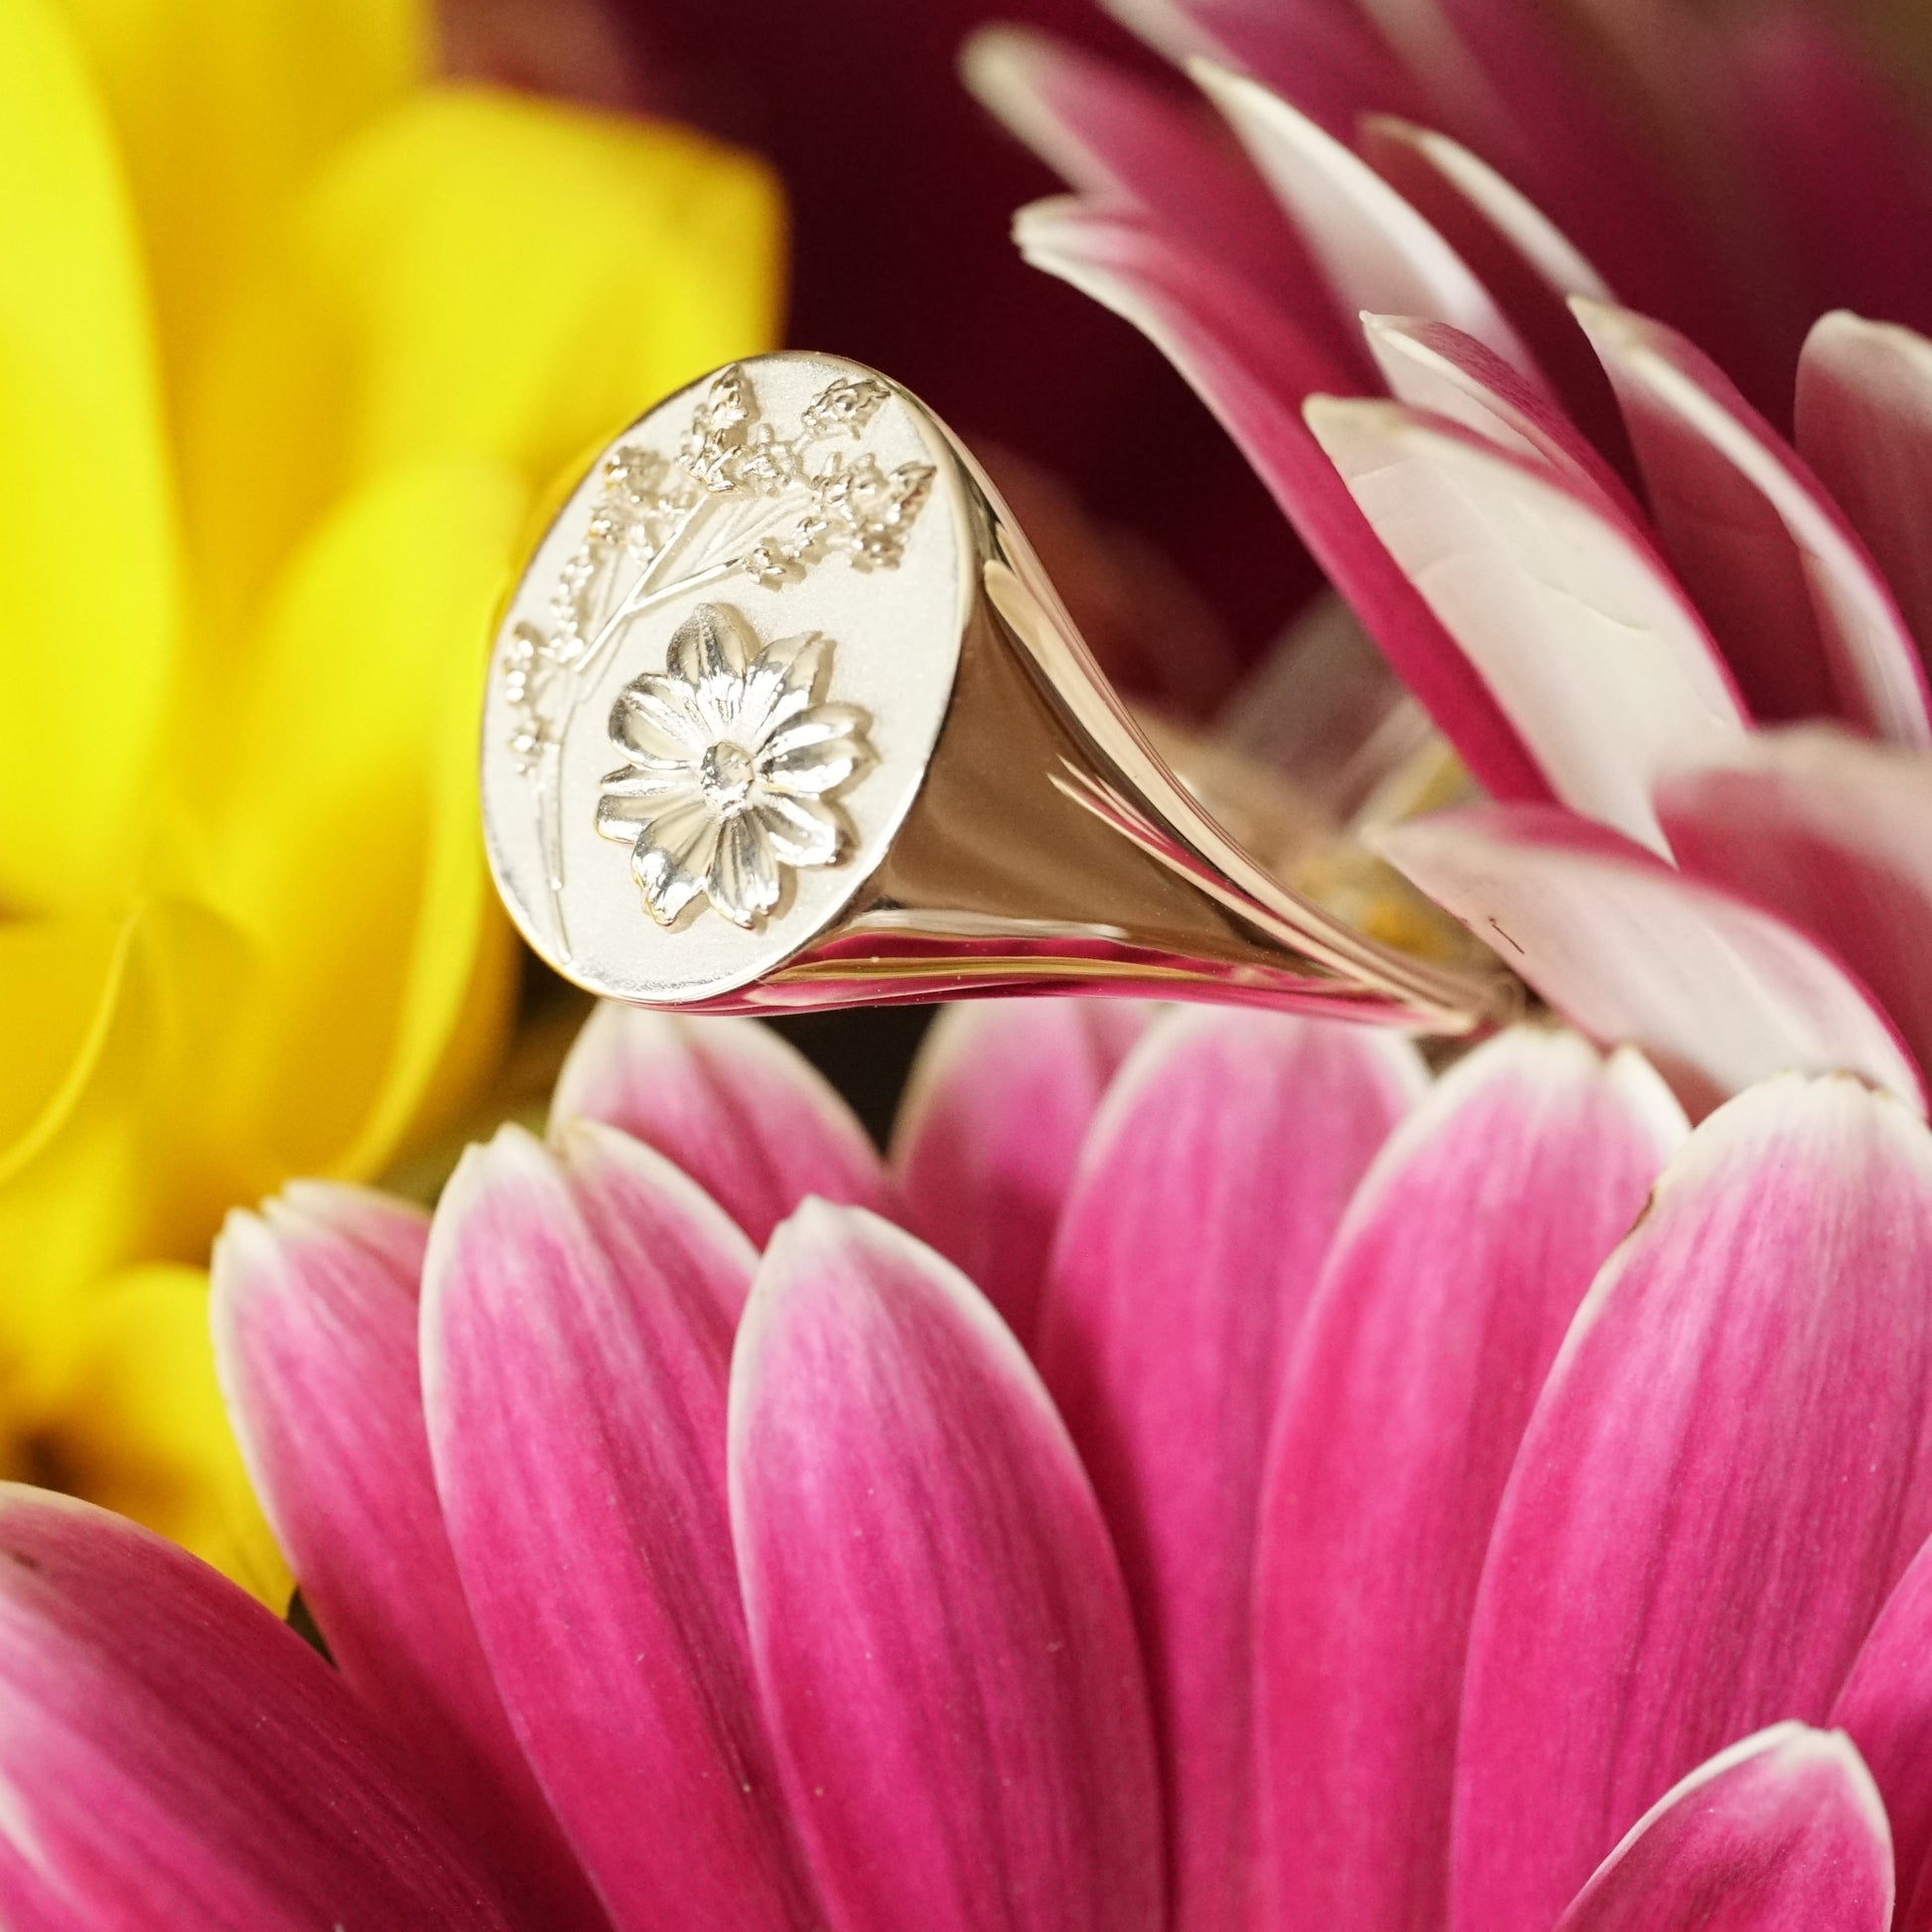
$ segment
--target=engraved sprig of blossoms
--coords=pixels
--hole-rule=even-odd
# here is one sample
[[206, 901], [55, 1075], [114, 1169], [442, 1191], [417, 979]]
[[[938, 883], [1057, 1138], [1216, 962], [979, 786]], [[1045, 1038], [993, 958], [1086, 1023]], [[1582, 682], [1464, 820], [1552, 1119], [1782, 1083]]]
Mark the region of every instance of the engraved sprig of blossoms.
[[576, 693], [644, 597], [658, 599], [742, 573], [770, 588], [797, 581], [827, 557], [842, 556], [861, 571], [896, 567], [934, 478], [931, 465], [907, 462], [889, 470], [871, 453], [852, 449], [892, 392], [875, 376], [840, 377], [817, 394], [802, 412], [798, 432], [787, 439], [765, 418], [744, 368], [733, 364], [713, 379], [673, 457], [633, 444], [621, 445], [604, 464], [599, 494], [581, 542], [565, 562], [548, 603], [548, 625], [518, 624], [507, 645], [503, 690], [513, 723], [508, 746], [521, 769], [535, 776], [569, 725]]

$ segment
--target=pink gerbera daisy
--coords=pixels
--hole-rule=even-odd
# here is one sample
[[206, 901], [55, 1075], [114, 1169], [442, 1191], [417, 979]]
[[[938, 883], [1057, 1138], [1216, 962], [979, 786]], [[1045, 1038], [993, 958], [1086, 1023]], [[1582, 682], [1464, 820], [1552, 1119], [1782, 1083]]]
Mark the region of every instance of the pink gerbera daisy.
[[[1505, 1034], [1435, 1081], [1393, 1035], [1254, 1013], [1110, 1014], [1047, 1002], [955, 1014], [925, 1063], [888, 1171], [804, 1066], [754, 1025], [601, 1013], [571, 1061], [547, 1145], [514, 1128], [466, 1158], [433, 1219], [381, 1196], [312, 1184], [229, 1226], [216, 1261], [216, 1331], [235, 1420], [335, 1668], [193, 1558], [100, 1511], [31, 1490], [0, 1494], [0, 1917], [18, 1932], [575, 1927], [969, 1932], [1743, 1926], [1862, 1932], [1925, 1922], [1932, 1826], [1932, 1136], [1907, 1108], [1845, 1077], [1772, 1080], [1691, 1130], [1645, 1063], [1549, 1031]], [[974, 1253], [1002, 1308], [881, 1208]]]

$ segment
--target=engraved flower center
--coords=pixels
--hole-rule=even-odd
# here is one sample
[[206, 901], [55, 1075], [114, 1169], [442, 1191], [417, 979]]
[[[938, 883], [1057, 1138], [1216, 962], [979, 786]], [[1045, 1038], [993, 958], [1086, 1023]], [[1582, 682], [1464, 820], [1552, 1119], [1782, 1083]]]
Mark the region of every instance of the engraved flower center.
[[743, 808], [754, 784], [756, 769], [753, 756], [735, 743], [723, 742], [711, 745], [703, 754], [699, 770], [699, 785], [706, 799], [720, 815], [732, 815]]

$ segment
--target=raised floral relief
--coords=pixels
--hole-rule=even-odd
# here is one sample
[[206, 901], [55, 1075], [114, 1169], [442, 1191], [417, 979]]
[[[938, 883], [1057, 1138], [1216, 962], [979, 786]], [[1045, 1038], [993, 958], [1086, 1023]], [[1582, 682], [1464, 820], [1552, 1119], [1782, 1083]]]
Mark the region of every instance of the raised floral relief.
[[740, 616], [728, 607], [704, 604], [677, 628], [663, 673], [637, 676], [621, 691], [609, 718], [611, 739], [626, 762], [605, 776], [597, 809], [598, 830], [632, 847], [632, 870], [652, 919], [671, 927], [702, 899], [734, 924], [756, 930], [782, 898], [787, 869], [837, 865], [853, 842], [852, 826], [835, 799], [874, 763], [867, 713], [852, 705], [821, 702], [832, 668], [833, 642], [816, 631], [760, 644]]
[[[608, 457], [583, 538], [560, 572], [543, 624], [519, 623], [505, 647], [501, 686], [511, 716], [510, 751], [531, 791], [558, 946], [570, 957], [564, 914], [562, 752], [582, 702], [632, 623], [669, 601], [740, 575], [772, 589], [797, 581], [833, 557], [861, 570], [894, 569], [932, 484], [932, 466], [912, 462], [888, 469], [859, 444], [892, 391], [878, 378], [863, 374], [834, 380], [805, 406], [790, 437], [764, 419], [751, 377], [735, 364], [713, 379], [672, 455], [625, 443]], [[668, 920], [702, 889], [725, 915], [752, 925], [773, 901], [762, 898], [775, 865], [833, 864], [837, 857], [787, 857], [792, 852], [819, 854], [828, 835], [822, 828], [763, 833], [763, 847], [753, 853], [754, 829], [766, 823], [740, 811], [697, 885], [683, 892], [681, 865], [658, 896], [645, 889], [652, 915]], [[753, 870], [738, 886], [709, 885], [713, 859], [729, 873], [742, 859]], [[750, 752], [742, 736], [717, 741]], [[612, 827], [600, 800], [599, 828]]]

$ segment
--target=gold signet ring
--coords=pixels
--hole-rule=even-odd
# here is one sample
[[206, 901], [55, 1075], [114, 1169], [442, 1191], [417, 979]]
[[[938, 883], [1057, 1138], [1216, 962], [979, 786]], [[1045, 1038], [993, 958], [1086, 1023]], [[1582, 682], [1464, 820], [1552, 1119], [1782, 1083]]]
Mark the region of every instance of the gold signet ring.
[[489, 858], [501, 896], [534, 950], [581, 987], [635, 1004], [726, 1011], [818, 1008], [990, 993], [1128, 992], [1352, 1014], [1453, 1035], [1497, 1013], [1498, 982], [1385, 948], [1293, 889], [1248, 852], [1149, 743], [1095, 663], [999, 495], [958, 441], [907, 391], [857, 363], [792, 351], [736, 363], [661, 402], [604, 451], [541, 538], [499, 625], [488, 684], [481, 781]]

